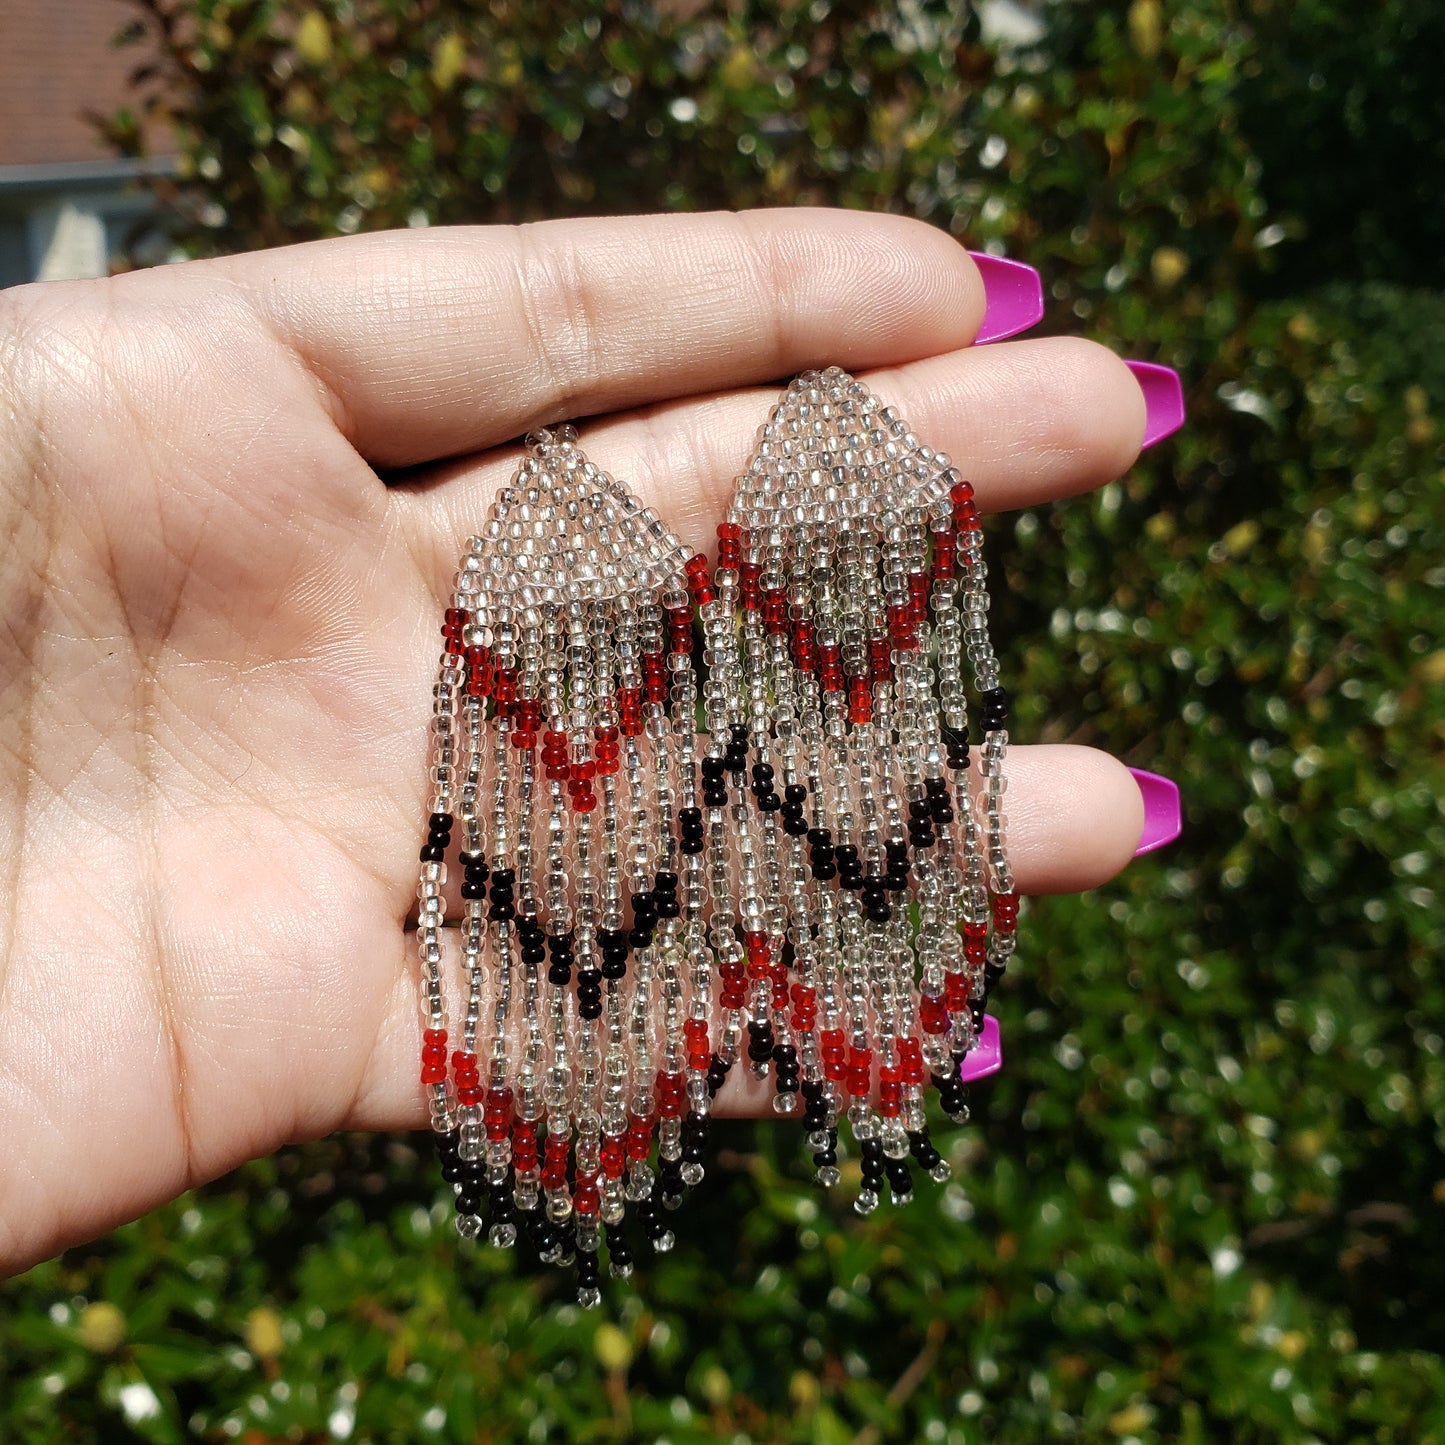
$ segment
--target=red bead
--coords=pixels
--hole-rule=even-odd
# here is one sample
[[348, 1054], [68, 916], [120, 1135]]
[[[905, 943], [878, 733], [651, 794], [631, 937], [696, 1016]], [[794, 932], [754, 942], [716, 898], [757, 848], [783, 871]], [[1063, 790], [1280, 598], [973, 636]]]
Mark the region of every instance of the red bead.
[[915, 1036], [905, 1036], [897, 1041], [898, 1054], [905, 1082], [911, 1085], [922, 1085], [924, 1078], [924, 1068], [921, 1045]]
[[576, 1177], [573, 1195], [574, 1207], [579, 1214], [590, 1215], [598, 1213], [600, 1206], [600, 1197], [597, 1185], [598, 1173], [578, 1171]]
[[992, 899], [994, 926], [998, 932], [1006, 934], [1014, 932], [1016, 928], [1019, 905], [1019, 899], [1016, 891], [995, 895]]
[[922, 995], [919, 1002], [919, 1017], [921, 1025], [925, 1032], [934, 1035], [947, 1032], [949, 1027], [948, 1010], [943, 999], [926, 995]]
[[448, 1035], [445, 1029], [429, 1029], [424, 1031], [423, 1037], [425, 1044], [438, 1044], [445, 1045]]
[[651, 1150], [653, 1123], [652, 1118], [646, 1118], [633, 1114], [630, 1119], [627, 1138], [627, 1151], [628, 1159], [633, 1162], [645, 1162]]
[[626, 1135], [605, 1135], [601, 1140], [600, 1157], [603, 1176], [609, 1180], [619, 1180], [625, 1172], [626, 1158]]

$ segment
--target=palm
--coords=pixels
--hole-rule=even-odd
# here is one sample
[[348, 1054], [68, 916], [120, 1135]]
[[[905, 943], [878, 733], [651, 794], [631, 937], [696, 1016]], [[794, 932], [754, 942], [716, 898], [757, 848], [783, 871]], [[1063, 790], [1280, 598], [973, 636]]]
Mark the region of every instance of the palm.
[[[268, 256], [137, 277], [99, 288], [36, 288], [0, 320], [0, 502], [16, 541], [0, 565], [0, 713], [8, 787], [0, 812], [10, 903], [0, 958], [0, 1264], [21, 1265], [285, 1141], [344, 1125], [399, 1126], [421, 1118], [413, 1068], [416, 1027], [405, 938], [426, 780], [424, 745], [437, 611], [456, 553], [508, 463], [493, 447], [531, 423], [753, 381], [818, 360], [901, 364], [965, 343], [977, 318], [939, 324], [925, 294], [896, 316], [887, 340], [856, 297], [806, 321], [784, 345], [697, 347], [697, 327], [716, 324], [725, 343], [757, 321], [746, 285], [721, 322], [701, 321], [679, 281], [656, 283], [675, 308], [656, 317], [632, 304], [635, 331], [606, 363], [591, 349], [578, 357], [587, 390], [562, 404], [551, 355], [503, 394], [498, 368], [465, 351], [432, 303], [463, 248], [504, 244], [471, 240], [358, 242], [368, 299], [396, 305], [385, 267], [400, 259], [402, 292], [428, 253], [444, 262], [390, 331], [310, 303], [333, 279], [308, 259], [343, 254], [335, 246], [274, 253], [306, 286], [271, 282]], [[599, 431], [690, 540], [702, 542], [761, 411], [754, 396], [677, 403], [668, 416], [684, 455], [671, 457], [654, 420], [624, 417]], [[1027, 475], [1017, 493], [1077, 490], [1113, 475], [1138, 441], [1129, 397], [1090, 414], [1101, 439], [1041, 468], [1010, 442], [998, 451], [999, 478]], [[912, 227], [906, 245], [862, 246], [875, 273], [895, 270], [914, 289], [921, 254], [966, 268], [946, 240]], [[1107, 876], [1123, 859], [1106, 853], [1086, 864], [1054, 857], [1033, 867], [1036, 887], [1073, 886]], [[688, 284], [704, 295], [727, 263], [751, 286], [757, 264], [682, 253], [665, 235], [657, 263], [697, 268]], [[524, 342], [538, 343], [540, 303], [498, 301], [471, 275], [457, 305], [501, 307]], [[467, 456], [446, 482], [387, 489], [371, 467]], [[817, 251], [808, 229], [900, 230], [896, 220], [798, 218], [768, 223]], [[722, 253], [739, 246], [737, 225], [701, 219], [612, 225], [690, 227]], [[1082, 828], [1098, 855], [1097, 816], [1117, 806], [1081, 796]], [[1118, 386], [1109, 361], [1092, 358], [1097, 392]], [[1096, 418], [1123, 407], [1122, 446]], [[848, 280], [862, 299], [879, 293], [866, 268]], [[355, 277], [335, 307], [357, 305]]]
[[[68, 338], [87, 354], [81, 385], [49, 394], [46, 436], [82, 437], [80, 446], [46, 445], [19, 477], [44, 514], [43, 587], [15, 568], [7, 610], [28, 620], [18, 648], [33, 660], [16, 713], [27, 719], [8, 831], [24, 838], [24, 883], [59, 906], [15, 920], [0, 1028], [3, 1083], [23, 1132], [9, 1140], [30, 1161], [43, 1208], [66, 1223], [96, 1210], [61, 1164], [83, 1150], [110, 1155], [93, 1177], [105, 1192], [136, 1173], [166, 1190], [226, 1167], [243, 1153], [365, 1113], [368, 1068], [403, 972], [401, 923], [423, 774], [421, 738], [429, 593], [383, 486], [338, 434], [297, 376], [280, 372], [254, 333], [224, 323], [202, 343], [225, 358], [208, 360], [179, 328], [132, 330], [119, 325]], [[132, 387], [158, 367], [178, 378], [139, 408]], [[96, 407], [94, 380], [111, 380]], [[20, 1046], [36, 1030], [45, 1048]]]

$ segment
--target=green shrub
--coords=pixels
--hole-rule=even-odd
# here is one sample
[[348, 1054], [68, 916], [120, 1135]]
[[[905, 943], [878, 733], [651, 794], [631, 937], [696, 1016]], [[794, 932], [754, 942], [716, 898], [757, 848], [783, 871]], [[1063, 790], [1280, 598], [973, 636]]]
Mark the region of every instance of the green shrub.
[[[1192, 425], [1095, 498], [990, 523], [1023, 737], [1086, 740], [1179, 780], [1188, 818], [1183, 840], [1094, 895], [1030, 907], [1024, 960], [1000, 999], [1008, 1063], [971, 1127], [943, 1136], [959, 1177], [865, 1223], [805, 1182], [791, 1130], [722, 1126], [709, 1182], [687, 1203], [682, 1245], [587, 1317], [501, 1256], [464, 1250], [432, 1207], [437, 1188], [408, 1140], [343, 1138], [261, 1162], [16, 1281], [0, 1331], [4, 1439], [136, 1438], [716, 1440], [1176, 1441], [1445, 1440], [1445, 1059], [1439, 859], [1445, 853], [1441, 620], [1445, 299], [1360, 278], [1356, 240], [1305, 256], [1332, 189], [1365, 195], [1367, 155], [1327, 183], [1310, 126], [1289, 133], [1288, 101], [1317, 44], [1330, 101], [1347, 82], [1329, 6], [1313, 5], [1290, 21], [1264, 3], [1058, 5], [1040, 47], [1010, 52], [944, 4], [529, 5], [196, 3], [168, 14], [194, 191], [177, 198], [172, 221], [188, 250], [228, 249], [378, 225], [808, 200], [911, 211], [1041, 266], [1055, 330], [1083, 330], [1181, 368]], [[1439, 212], [1424, 211], [1399, 255], [1439, 254]], [[1352, 115], [1384, 107], [1391, 77], [1372, 63]], [[1395, 35], [1408, 7], [1379, 7]]]

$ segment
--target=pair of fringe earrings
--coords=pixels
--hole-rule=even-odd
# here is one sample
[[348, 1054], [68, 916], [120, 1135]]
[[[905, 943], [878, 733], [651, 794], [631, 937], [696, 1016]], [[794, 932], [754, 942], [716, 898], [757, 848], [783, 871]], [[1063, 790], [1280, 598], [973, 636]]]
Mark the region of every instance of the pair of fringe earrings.
[[[446, 617], [433, 709], [430, 818], [421, 857], [418, 937], [424, 1029], [420, 1074], [461, 1234], [509, 1247], [522, 1235], [545, 1263], [575, 1263], [579, 1303], [597, 1304], [603, 1243], [613, 1275], [630, 1274], [629, 1215], [658, 1252], [674, 1244], [663, 1212], [701, 1180], [712, 1099], [737, 1066], [772, 1084], [774, 1111], [800, 1118], [822, 1184], [837, 1184], [840, 1114], [861, 1154], [860, 1214], [912, 1195], [908, 1155], [937, 1181], [949, 1173], [927, 1132], [923, 1095], [930, 1080], [948, 1117], [966, 1118], [965, 1081], [998, 1068], [998, 1032], [984, 1005], [1014, 948], [1018, 904], [1004, 847], [1007, 702], [990, 636], [982, 534], [971, 486], [858, 381], [836, 368], [797, 377], [773, 410], [718, 536], [715, 570], [581, 452], [571, 426], [532, 433], [524, 460], [463, 557]], [[965, 660], [974, 686], [977, 760], [971, 760]], [[457, 843], [459, 911], [446, 860]], [[462, 1000], [449, 1028], [448, 993]]]

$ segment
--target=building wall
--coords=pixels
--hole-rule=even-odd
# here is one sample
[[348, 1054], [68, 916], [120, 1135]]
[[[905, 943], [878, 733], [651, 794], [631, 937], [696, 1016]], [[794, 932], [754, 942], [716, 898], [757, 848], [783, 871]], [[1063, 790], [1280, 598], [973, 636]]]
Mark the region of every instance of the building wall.
[[[138, 96], [128, 81], [133, 70], [151, 57], [144, 45], [116, 48], [114, 38], [136, 12], [120, 0], [0, 0], [0, 287], [35, 279], [64, 279], [105, 274], [121, 252], [131, 227], [152, 209], [142, 178], [149, 165], [115, 156], [95, 121], [126, 105], [137, 110]], [[165, 135], [152, 132], [146, 138], [151, 153], [165, 156], [169, 148]], [[168, 172], [170, 163], [162, 159], [155, 167]]]

